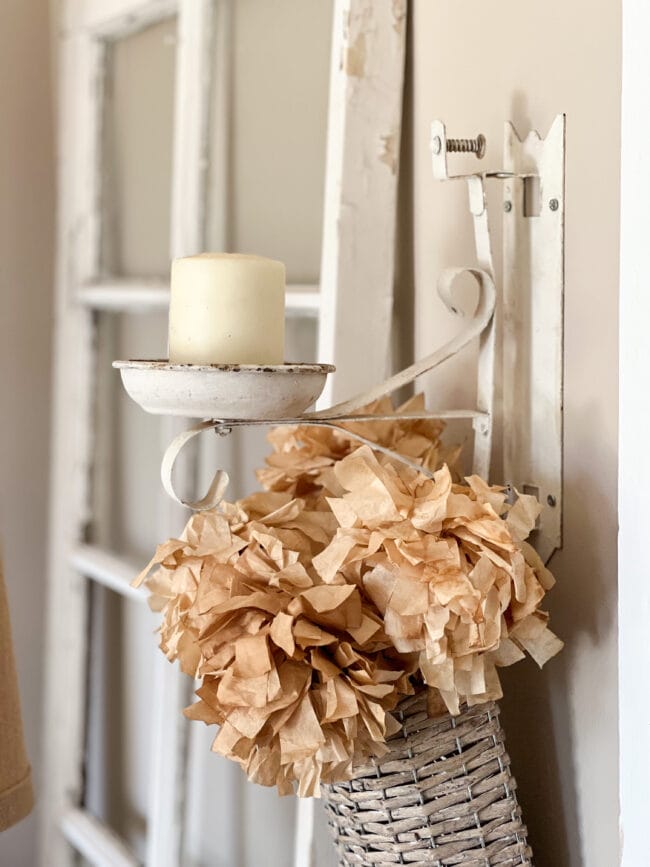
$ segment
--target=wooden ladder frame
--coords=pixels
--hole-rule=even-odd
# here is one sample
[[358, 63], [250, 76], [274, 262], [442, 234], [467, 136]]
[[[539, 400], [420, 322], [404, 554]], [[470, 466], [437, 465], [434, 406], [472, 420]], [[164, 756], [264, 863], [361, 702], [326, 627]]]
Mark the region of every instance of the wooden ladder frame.
[[[205, 236], [205, 188], [210, 110], [218, 110], [224, 131], [228, 121], [226, 100], [218, 97], [228, 77], [228, 25], [231, 0], [63, 0], [59, 23], [59, 212], [49, 578], [41, 854], [42, 867], [67, 867], [75, 862], [75, 851], [95, 866], [132, 867], [140, 863], [122, 840], [84, 808], [83, 769], [85, 739], [89, 634], [88, 598], [91, 581], [131, 599], [143, 598], [128, 585], [139, 566], [86, 541], [94, 517], [91, 481], [95, 451], [94, 391], [97, 366], [96, 313], [103, 310], [126, 313], [164, 310], [169, 302], [166, 284], [100, 278], [102, 120], [107, 44], [176, 14], [178, 23], [170, 257], [202, 250]], [[288, 314], [319, 318], [319, 361], [335, 361], [339, 369], [323, 402], [366, 387], [386, 374], [392, 318], [395, 225], [406, 23], [406, 1], [335, 0], [332, 56], [323, 255], [320, 293], [307, 286], [288, 287]], [[148, 826], [146, 864], [155, 867], [180, 867], [185, 748], [181, 711], [191, 684], [160, 655], [155, 674], [152, 750], [151, 805]], [[297, 867], [313, 863], [313, 813], [309, 802], [300, 802], [294, 858]], [[177, 531], [183, 516], [170, 505], [160, 527], [161, 538]], [[221, 179], [227, 175], [225, 146], [210, 168]], [[363, 365], [359, 364], [359, 331], [364, 335]], [[176, 423], [169, 421], [163, 434], [170, 440]], [[220, 224], [225, 227], [227, 216], [225, 191]], [[215, 82], [212, 52], [219, 52]]]

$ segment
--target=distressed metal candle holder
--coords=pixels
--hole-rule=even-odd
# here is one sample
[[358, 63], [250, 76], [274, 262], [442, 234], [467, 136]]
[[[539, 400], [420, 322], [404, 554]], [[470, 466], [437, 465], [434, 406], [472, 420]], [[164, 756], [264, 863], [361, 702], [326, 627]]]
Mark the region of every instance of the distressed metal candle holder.
[[[166, 492], [180, 503], [196, 510], [215, 507], [225, 492], [229, 477], [222, 469], [216, 473], [206, 497], [194, 501], [182, 500], [174, 490], [172, 471], [177, 456], [191, 438], [212, 427], [223, 435], [242, 425], [311, 424], [338, 427], [346, 422], [379, 418], [362, 414], [361, 407], [402, 387], [451, 358], [478, 337], [476, 407], [468, 410], [432, 410], [417, 418], [467, 418], [474, 426], [473, 471], [488, 479], [492, 447], [496, 325], [496, 293], [485, 184], [493, 179], [504, 183], [504, 255], [503, 298], [507, 313], [503, 319], [504, 365], [503, 373], [504, 467], [505, 482], [537, 497], [543, 506], [535, 534], [535, 546], [545, 561], [561, 543], [562, 479], [562, 317], [564, 234], [564, 183], [565, 117], [557, 116], [545, 140], [533, 131], [522, 141], [510, 123], [505, 124], [504, 169], [455, 175], [448, 172], [448, 154], [470, 154], [482, 160], [486, 152], [486, 138], [451, 139], [441, 121], [431, 123], [431, 153], [434, 179], [446, 181], [465, 180], [474, 230], [477, 267], [453, 268], [442, 271], [437, 291], [449, 312], [466, 320], [466, 327], [438, 350], [368, 391], [319, 412], [305, 412], [321, 392], [331, 365], [291, 364], [272, 366], [234, 365], [176, 365], [163, 361], [116, 361], [127, 392], [148, 412], [208, 419], [177, 437], [166, 452], [160, 471]], [[475, 311], [463, 311], [454, 297], [454, 282], [463, 274], [470, 274], [478, 284], [479, 296]], [[409, 464], [408, 458], [390, 452], [395, 459]]]
[[[332, 365], [294, 364], [271, 366], [229, 365], [178, 365], [160, 361], [116, 361], [113, 366], [119, 368], [126, 391], [145, 411], [156, 414], [211, 417], [177, 436], [165, 453], [161, 468], [163, 487], [174, 500], [195, 510], [214, 508], [224, 495], [229, 479], [225, 470], [216, 471], [207, 494], [199, 500], [187, 501], [178, 496], [174, 488], [172, 473], [176, 459], [190, 440], [209, 429], [228, 435], [235, 427], [276, 424], [314, 425], [336, 427], [351, 421], [411, 418], [469, 418], [475, 430], [474, 465], [476, 473], [488, 477], [491, 446], [491, 404], [494, 358], [492, 326], [497, 293], [492, 278], [485, 270], [474, 268], [453, 268], [442, 273], [438, 288], [439, 295], [450, 312], [467, 320], [466, 327], [436, 351], [375, 387], [350, 399], [321, 411], [299, 412], [314, 401], [322, 389], [327, 373], [334, 369]], [[443, 410], [387, 416], [367, 415], [360, 408], [402, 387], [451, 358], [476, 338], [480, 339], [479, 364], [478, 408], [466, 410]], [[453, 283], [463, 273], [469, 273], [477, 282], [479, 293], [478, 303], [472, 313], [463, 311], [453, 296]], [[346, 434], [428, 474], [421, 466], [401, 455], [381, 447], [346, 429]]]
[[334, 365], [303, 363], [277, 365], [209, 364], [202, 365], [170, 363], [164, 360], [116, 361], [113, 366], [120, 369], [126, 391], [142, 408], [151, 413], [187, 417], [214, 417], [223, 415], [243, 421], [259, 419], [279, 420], [300, 415], [317, 400], [323, 390], [327, 375], [335, 370]]
[[[488, 480], [492, 442], [495, 365], [496, 296], [485, 184], [490, 178], [504, 181], [504, 348], [504, 461], [506, 481], [524, 492], [537, 494], [543, 507], [534, 543], [545, 561], [561, 543], [562, 397], [562, 313], [564, 232], [564, 116], [557, 117], [545, 141], [536, 132], [521, 141], [511, 124], [506, 124], [504, 170], [450, 176], [447, 167], [447, 153], [485, 155], [486, 139], [448, 139], [441, 121], [432, 124], [431, 145], [434, 178], [441, 180], [466, 180], [474, 229], [477, 267], [448, 269], [442, 273], [437, 290], [448, 311], [465, 319], [466, 326], [442, 347], [374, 388], [325, 410], [305, 412], [320, 393], [331, 365], [234, 366], [230, 365], [172, 365], [162, 361], [117, 361], [127, 392], [148, 412], [207, 418], [175, 439], [166, 451], [161, 468], [162, 482], [169, 496], [195, 510], [214, 508], [224, 496], [229, 475], [218, 469], [205, 497], [191, 503], [180, 498], [174, 489], [172, 473], [176, 459], [189, 440], [210, 429], [226, 436], [239, 426], [281, 424], [341, 427], [346, 422], [412, 418], [470, 418], [474, 428], [473, 471]], [[461, 709], [460, 715], [428, 716], [424, 692], [400, 703], [397, 712], [403, 730], [389, 741], [390, 753], [362, 769], [353, 780], [325, 787], [326, 807], [341, 865], [431, 864], [440, 867], [477, 867], [531, 865], [532, 860], [495, 703]], [[441, 410], [383, 416], [365, 414], [362, 407], [404, 386], [447, 360], [478, 338], [477, 406], [468, 410]], [[461, 274], [471, 274], [478, 286], [478, 301], [473, 311], [464, 311], [454, 299], [453, 284]], [[431, 476], [422, 466], [345, 428], [345, 434]]]

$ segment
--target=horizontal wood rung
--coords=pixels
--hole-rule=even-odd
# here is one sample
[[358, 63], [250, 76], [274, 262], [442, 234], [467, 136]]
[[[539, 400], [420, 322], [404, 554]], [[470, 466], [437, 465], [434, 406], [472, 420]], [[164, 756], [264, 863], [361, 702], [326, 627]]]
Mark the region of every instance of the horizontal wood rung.
[[321, 296], [317, 285], [299, 285], [295, 284], [287, 286], [286, 303], [286, 315], [293, 316], [318, 317], [321, 307]]
[[167, 309], [169, 304], [169, 288], [167, 283], [154, 281], [122, 280], [118, 281], [102, 281], [85, 286], [78, 291], [77, 298], [80, 304], [91, 309], [112, 312], [143, 312]]
[[[134, 313], [160, 311], [166, 311], [169, 305], [169, 285], [163, 281], [133, 280], [115, 280], [111, 281], [101, 281], [87, 285], [78, 290], [76, 298], [83, 306], [97, 311]], [[286, 313], [290, 316], [317, 316], [320, 309], [320, 295], [316, 284], [289, 284], [287, 288], [286, 301]]]
[[[82, 4], [71, 4], [76, 10], [74, 25], [81, 27], [90, 35], [95, 38], [110, 40], [124, 39], [145, 28], [177, 13], [179, 4], [178, 0], [89, 0]], [[62, 14], [66, 15], [65, 8]]]
[[74, 808], [65, 813], [60, 823], [61, 832], [71, 846], [95, 867], [141, 867], [142, 863], [131, 851], [125, 842], [112, 830], [85, 809]]
[[80, 545], [74, 551], [71, 558], [72, 566], [82, 575], [94, 581], [126, 598], [141, 602], [145, 601], [145, 595], [142, 591], [131, 586], [131, 582], [141, 570], [143, 564], [137, 564], [92, 545]]

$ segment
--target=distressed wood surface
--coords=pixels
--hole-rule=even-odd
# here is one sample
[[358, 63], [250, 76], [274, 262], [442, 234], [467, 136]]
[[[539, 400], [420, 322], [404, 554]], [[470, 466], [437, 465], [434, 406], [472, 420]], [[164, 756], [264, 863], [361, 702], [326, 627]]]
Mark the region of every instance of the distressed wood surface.
[[[336, 0], [334, 15], [321, 277], [322, 311], [319, 348], [321, 361], [337, 363], [337, 371], [321, 400], [323, 406], [366, 388], [389, 373], [392, 318], [397, 196], [402, 107], [406, 19], [406, 0], [379, 3], [368, 0]], [[363, 349], [363, 363], [360, 363], [360, 345]]]
[[[391, 373], [390, 344], [392, 326], [398, 179], [402, 115], [407, 15], [407, 1], [381, 2], [370, 0], [336, 0], [334, 10], [329, 105], [321, 279], [321, 312], [318, 342], [318, 360], [337, 364], [337, 373], [330, 377], [317, 407], [323, 408], [366, 389]], [[314, 813], [314, 801], [299, 801], [293, 867], [324, 867], [336, 863], [321, 806]]]
[[59, 224], [56, 311], [54, 401], [50, 525], [45, 714], [48, 724], [44, 730], [44, 767], [41, 798], [41, 831], [40, 862], [44, 867], [73, 865], [74, 853], [61, 833], [60, 822], [70, 809], [79, 805], [82, 800], [87, 629], [87, 584], [71, 564], [72, 551], [83, 541], [90, 514], [89, 472], [92, 449], [92, 384], [94, 361], [92, 314], [72, 302], [76, 285], [95, 276], [99, 262], [98, 232], [99, 168], [95, 149], [100, 130], [103, 49], [99, 44], [75, 34], [63, 40], [60, 53], [59, 176]]
[[[214, 64], [210, 54], [216, 21], [218, 46], [227, 45], [229, 2], [202, 0], [66, 0], [57, 23], [61, 35], [60, 216], [55, 430], [53, 452], [52, 524], [47, 712], [52, 724], [46, 734], [46, 789], [44, 793], [42, 865], [65, 867], [75, 859], [61, 829], [64, 821], [67, 829], [82, 799], [84, 734], [87, 582], [79, 569], [110, 587], [124, 571], [108, 552], [85, 547], [85, 529], [92, 516], [89, 483], [93, 448], [94, 310], [155, 309], [165, 304], [161, 284], [138, 284], [131, 302], [125, 285], [99, 283], [101, 87], [104, 73], [102, 41], [122, 38], [175, 13], [179, 14], [174, 168], [170, 251], [174, 257], [200, 251], [205, 239], [205, 187], [208, 155], [210, 76], [216, 73], [223, 89], [214, 102], [222, 120], [227, 119], [227, 51], [222, 51], [223, 63]], [[295, 287], [290, 313], [313, 316], [323, 309], [319, 331], [319, 361], [338, 356], [346, 372], [329, 397], [363, 388], [385, 375], [388, 367], [404, 51], [405, 2], [378, 4], [348, 0], [336, 3], [331, 88], [322, 285], [320, 298], [308, 287]], [[180, 710], [191, 687], [161, 656], [154, 675], [156, 702], [153, 715], [150, 829], [146, 863], [159, 867], [180, 865], [185, 783], [185, 734]], [[310, 804], [302, 803], [297, 832], [296, 864], [312, 861]], [[161, 520], [161, 537], [177, 531], [185, 515], [169, 502]], [[86, 858], [101, 857], [102, 832], [84, 836]], [[226, 129], [223, 125], [217, 176], [227, 176]], [[225, 196], [215, 221], [227, 246], [227, 204]], [[368, 336], [368, 312], [372, 309], [372, 325], [363, 367], [358, 364], [358, 341]], [[167, 443], [182, 423], [170, 420], [161, 434]], [[188, 484], [194, 475], [190, 466], [183, 480]]]
[[125, 38], [143, 28], [172, 15], [178, 10], [179, 0], [62, 0], [58, 24], [61, 32], [83, 32], [96, 38], [117, 39]]
[[[120, 566], [105, 557], [100, 561], [83, 546], [88, 526], [107, 499], [90, 491], [95, 441], [93, 407], [97, 368], [96, 337], [92, 304], [79, 304], [83, 287], [96, 285], [100, 270], [102, 187], [101, 155], [104, 82], [106, 73], [106, 39], [123, 37], [174, 13], [179, 4], [168, 2], [68, 2], [62, 7], [59, 54], [59, 225], [55, 352], [55, 400], [52, 456], [51, 525], [49, 584], [46, 716], [50, 724], [45, 729], [44, 758], [45, 767], [41, 835], [41, 865], [63, 867], [77, 863], [72, 845], [83, 845], [84, 855], [94, 863], [103, 863], [104, 842], [113, 836], [96, 821], [79, 837], [70, 818], [83, 802], [87, 660], [88, 656], [88, 577], [119, 590]], [[161, 664], [155, 674], [158, 700], [154, 710], [153, 747], [167, 775], [163, 780], [154, 765], [147, 863], [163, 866], [179, 864], [182, 803], [177, 785], [185, 749], [178, 732], [180, 711], [187, 698], [180, 685], [180, 673]], [[189, 40], [200, 26], [207, 3], [186, 2], [180, 28], [185, 35], [185, 53], [193, 53]], [[175, 225], [177, 237], [186, 235], [186, 228], [179, 215]], [[178, 513], [161, 528], [161, 535], [178, 523]], [[197, 60], [183, 65], [185, 77], [192, 74]], [[187, 164], [191, 157], [184, 148], [182, 164], [188, 177]], [[101, 436], [97, 439], [100, 454], [106, 446]]]

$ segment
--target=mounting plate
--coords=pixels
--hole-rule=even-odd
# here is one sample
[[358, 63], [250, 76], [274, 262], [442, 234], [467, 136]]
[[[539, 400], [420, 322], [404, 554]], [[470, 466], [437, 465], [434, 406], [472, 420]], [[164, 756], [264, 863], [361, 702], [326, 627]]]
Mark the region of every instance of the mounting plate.
[[513, 174], [504, 182], [503, 238], [503, 362], [504, 473], [508, 483], [519, 490], [534, 493], [543, 506], [533, 544], [545, 561], [562, 545], [563, 323], [565, 178], [565, 115], [558, 115], [544, 140], [533, 130], [522, 141], [511, 123], [505, 124], [504, 171]]

